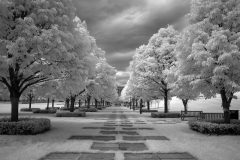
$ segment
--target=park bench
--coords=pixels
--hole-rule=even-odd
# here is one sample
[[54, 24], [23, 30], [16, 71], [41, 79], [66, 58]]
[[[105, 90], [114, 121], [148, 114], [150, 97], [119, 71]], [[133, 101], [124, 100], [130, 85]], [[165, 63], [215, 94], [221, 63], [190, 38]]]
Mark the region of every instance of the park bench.
[[201, 118], [205, 120], [215, 120], [224, 119], [224, 114], [222, 113], [201, 113]]
[[202, 111], [182, 111], [181, 109], [181, 120], [184, 120], [185, 117], [197, 117], [198, 120], [199, 118], [200, 120], [201, 116]]

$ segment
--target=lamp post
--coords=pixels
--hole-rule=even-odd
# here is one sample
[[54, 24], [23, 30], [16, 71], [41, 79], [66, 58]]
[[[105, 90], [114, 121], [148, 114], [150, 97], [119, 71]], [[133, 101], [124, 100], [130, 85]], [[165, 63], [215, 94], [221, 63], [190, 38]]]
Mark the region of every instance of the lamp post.
[[142, 105], [143, 101], [144, 100], [140, 99], [140, 107], [139, 111], [140, 109], [140, 114], [142, 114]]

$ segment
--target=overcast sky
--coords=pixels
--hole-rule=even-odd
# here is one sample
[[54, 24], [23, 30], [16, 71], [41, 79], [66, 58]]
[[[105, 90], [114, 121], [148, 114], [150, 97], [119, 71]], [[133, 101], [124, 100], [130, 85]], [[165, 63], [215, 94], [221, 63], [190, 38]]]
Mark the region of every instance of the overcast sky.
[[190, 10], [190, 0], [73, 0], [74, 4], [77, 9], [77, 15], [81, 20], [86, 22], [91, 36], [95, 37], [98, 46], [106, 52], [106, 56], [107, 62], [118, 70], [117, 77], [117, 81], [118, 85], [125, 85], [129, 77], [128, 67], [136, 48], [144, 44], [147, 44], [150, 37], [160, 29], [169, 25], [174, 25], [175, 29], [179, 29], [186, 25], [183, 16], [187, 14]]

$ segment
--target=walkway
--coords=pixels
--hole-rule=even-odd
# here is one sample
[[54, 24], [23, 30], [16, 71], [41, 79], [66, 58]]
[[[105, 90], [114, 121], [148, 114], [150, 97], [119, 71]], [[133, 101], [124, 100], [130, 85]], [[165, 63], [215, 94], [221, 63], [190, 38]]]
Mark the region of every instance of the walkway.
[[[180, 121], [168, 120], [162, 120], [150, 118], [151, 117], [147, 118], [138, 114], [125, 107], [110, 107], [103, 110], [97, 115], [101, 118], [95, 118], [96, 123], [89, 123], [89, 127], [82, 127], [82, 130], [89, 130], [89, 134], [93, 132], [96, 134], [82, 135], [80, 132], [79, 135], [73, 135], [67, 140], [72, 141], [78, 141], [91, 140], [92, 142], [91, 149], [89, 153], [84, 152], [74, 153], [51, 153], [42, 158], [41, 160], [107, 160], [196, 160], [193, 156], [185, 152], [173, 153], [160, 153], [157, 148], [155, 149], [148, 149], [157, 144], [166, 141], [170, 141], [167, 137], [167, 135], [159, 135], [159, 132], [155, 130], [155, 126], [167, 124], [172, 125]], [[162, 145], [166, 145], [168, 143], [162, 143]]]

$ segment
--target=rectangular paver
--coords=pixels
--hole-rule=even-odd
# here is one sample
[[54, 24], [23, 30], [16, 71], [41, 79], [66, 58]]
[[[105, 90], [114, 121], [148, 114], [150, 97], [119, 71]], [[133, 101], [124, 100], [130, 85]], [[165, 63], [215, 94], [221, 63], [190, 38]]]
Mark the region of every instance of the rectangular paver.
[[123, 136], [123, 140], [130, 141], [141, 141], [146, 139], [142, 136]]
[[126, 153], [124, 154], [125, 160], [160, 160], [157, 155], [158, 154], [146, 153]]
[[77, 160], [114, 160], [115, 154], [113, 153], [82, 153], [79, 159]]
[[78, 160], [78, 158], [82, 155], [79, 153], [66, 153], [62, 152], [64, 153], [51, 153], [47, 155], [43, 158], [41, 159], [44, 160], [50, 160], [48, 159], [55, 160]]
[[187, 153], [159, 153], [157, 154], [160, 159], [195, 159], [193, 156]]
[[100, 141], [109, 141], [116, 140], [115, 136], [93, 136], [93, 140]]
[[119, 145], [119, 149], [125, 151], [140, 151], [147, 150], [147, 148], [145, 144], [143, 143], [120, 143]]
[[119, 150], [119, 144], [117, 143], [103, 143], [93, 142], [93, 146], [92, 144], [91, 149], [100, 150], [104, 150], [102, 151], [109, 150]]

